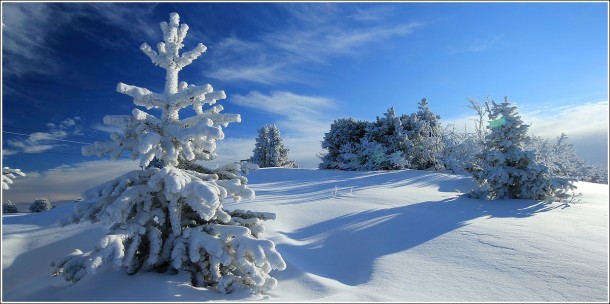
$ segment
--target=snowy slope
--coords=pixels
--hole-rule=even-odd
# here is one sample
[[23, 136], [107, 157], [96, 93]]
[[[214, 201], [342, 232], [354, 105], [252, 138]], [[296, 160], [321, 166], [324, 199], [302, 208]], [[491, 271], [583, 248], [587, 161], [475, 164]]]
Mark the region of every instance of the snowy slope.
[[106, 231], [101, 225], [81, 224], [60, 228], [55, 221], [71, 212], [70, 203], [43, 213], [4, 216], [2, 228], [2, 301], [242, 301], [259, 300], [285, 302], [292, 301], [608, 301], [608, 185], [577, 183], [583, 195], [580, 202], [568, 205], [556, 203], [550, 204], [522, 200], [484, 201], [459, 196], [472, 188], [472, 181], [468, 177], [427, 171], [351, 172], [298, 169], [260, 169], [249, 174], [250, 184], [258, 196], [251, 202], [225, 203], [225, 207], [275, 212], [278, 220], [266, 222], [265, 237], [275, 241], [288, 266], [286, 270], [272, 273], [279, 281], [278, 287], [267, 294], [254, 296], [240, 293], [226, 295], [188, 285], [186, 276], [146, 273], [129, 276], [109, 267], [73, 285], [51, 275], [50, 261], [75, 249], [90, 250]]

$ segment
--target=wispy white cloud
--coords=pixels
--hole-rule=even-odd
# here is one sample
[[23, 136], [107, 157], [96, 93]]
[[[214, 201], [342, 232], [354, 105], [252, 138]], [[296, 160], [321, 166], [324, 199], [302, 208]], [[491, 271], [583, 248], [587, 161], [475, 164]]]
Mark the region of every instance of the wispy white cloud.
[[465, 46], [457, 47], [450, 47], [450, 53], [454, 54], [461, 53], [478, 53], [482, 52], [487, 51], [499, 45], [500, 44], [505, 43], [503, 39], [504, 35], [495, 35], [491, 37], [486, 39], [478, 39], [473, 41], [469, 43]]
[[[55, 15], [49, 5], [45, 3], [3, 3], [2, 8], [3, 32], [2, 47], [5, 57], [3, 67], [3, 73], [20, 76], [25, 73], [34, 72], [52, 72], [57, 70], [58, 66], [54, 60], [47, 60], [51, 57], [56, 56], [51, 49], [43, 52], [49, 34], [62, 24], [62, 20], [54, 20]], [[6, 57], [11, 58], [9, 62]]]
[[297, 74], [292, 74], [285, 70], [287, 64], [272, 64], [268, 65], [263, 64], [259, 65], [251, 65], [227, 67], [222, 67], [212, 71], [207, 75], [213, 78], [232, 81], [237, 80], [247, 80], [251, 81], [255, 80], [255, 82], [265, 84], [296, 82], [298, 78]]
[[[2, 4], [3, 39], [2, 40], [4, 56], [3, 73], [9, 76], [22, 76], [29, 73], [46, 74], [56, 74], [62, 70], [62, 63], [68, 60], [47, 45], [52, 44], [64, 26], [73, 26], [75, 30], [81, 29], [75, 22], [82, 18], [93, 19], [105, 24], [115, 25], [130, 34], [134, 37], [154, 37], [157, 29], [154, 25], [158, 24], [149, 20], [155, 5], [143, 5], [131, 3], [56, 3], [34, 2], [26, 3], [12, 2]], [[97, 36], [90, 36], [100, 44], [110, 47], [126, 42], [119, 36], [108, 38]], [[83, 29], [84, 35], [93, 35]]]
[[76, 123], [82, 119], [78, 116], [67, 118], [57, 124], [53, 123], [48, 123], [49, 130], [46, 132], [35, 132], [27, 134], [22, 132], [2, 131], [6, 134], [21, 136], [26, 138], [16, 137], [5, 140], [7, 148], [3, 150], [3, 155], [8, 156], [20, 153], [27, 153], [34, 154], [48, 151], [58, 147], [66, 146], [66, 144], [85, 144], [89, 143], [81, 140], [74, 139], [70, 139], [70, 136], [78, 136], [83, 134], [83, 128]]
[[332, 120], [324, 112], [335, 107], [335, 103], [333, 100], [323, 97], [297, 95], [291, 92], [281, 91], [277, 91], [273, 92], [269, 95], [263, 94], [257, 91], [252, 91], [245, 95], [232, 95], [231, 102], [239, 105], [266, 112], [276, 114], [282, 116], [282, 119], [276, 123], [285, 133], [295, 136], [302, 136], [306, 137], [312, 134], [316, 135], [323, 134]]
[[248, 40], [241, 39], [235, 36], [228, 37], [215, 45], [217, 55], [212, 68], [207, 75], [213, 78], [224, 80], [237, 80], [268, 84], [311, 81], [305, 70], [313, 64], [326, 64], [329, 59], [340, 56], [351, 56], [361, 54], [373, 44], [409, 34], [425, 24], [414, 21], [395, 24], [387, 22], [388, 18], [382, 18], [390, 13], [391, 9], [363, 11], [331, 3], [288, 3], [283, 5], [292, 22]]

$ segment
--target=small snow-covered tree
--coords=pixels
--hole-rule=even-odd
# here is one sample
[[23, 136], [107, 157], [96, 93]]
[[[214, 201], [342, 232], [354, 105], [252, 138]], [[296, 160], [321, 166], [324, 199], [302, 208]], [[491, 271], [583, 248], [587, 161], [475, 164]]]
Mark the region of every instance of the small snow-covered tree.
[[275, 124], [263, 126], [258, 132], [259, 134], [256, 139], [255, 148], [253, 151], [253, 155], [249, 161], [256, 164], [261, 168], [270, 167], [275, 167], [296, 168], [297, 166], [295, 162], [288, 159], [288, 155], [289, 149], [285, 147], [285, 146], [278, 127]]
[[[142, 170], [136, 170], [84, 192], [82, 196], [84, 200], [75, 204], [75, 212], [64, 223], [85, 221], [100, 222], [110, 225], [110, 231], [91, 252], [77, 250], [51, 263], [57, 275], [62, 274], [66, 280], [74, 282], [110, 263], [132, 275], [140, 270], [163, 272], [185, 272], [191, 275], [191, 285], [203, 287], [215, 287], [218, 291], [227, 293], [244, 287], [252, 292], [261, 292], [274, 287], [278, 282], [268, 274], [274, 269], [283, 270], [287, 266], [272, 241], [261, 238], [264, 228], [262, 221], [276, 218], [275, 214], [240, 210], [228, 210], [223, 207], [224, 200], [231, 197], [236, 203], [242, 199], [254, 199], [254, 191], [247, 187], [247, 179], [242, 175], [256, 166], [245, 162], [231, 164], [211, 170], [195, 161], [215, 159], [216, 141], [224, 139], [222, 128], [233, 122], [241, 122], [238, 114], [220, 114], [224, 107], [215, 104], [217, 100], [226, 98], [224, 91], [215, 91], [211, 85], [197, 86], [178, 81], [178, 72], [202, 54], [206, 48], [201, 42], [191, 51], [179, 54], [189, 27], [185, 24], [179, 24], [179, 14], [171, 13], [169, 23], [162, 21], [163, 42], [157, 43], [157, 52], [144, 42], [140, 48], [154, 64], [166, 70], [164, 93], [156, 93], [147, 89], [121, 83], [117, 87], [118, 92], [134, 97], [134, 105], [162, 110], [159, 118], [137, 108], [129, 115], [107, 115], [103, 123], [117, 127], [122, 131], [111, 134], [111, 142], [97, 142], [82, 149], [85, 155], [109, 155], [115, 159], [127, 152], [132, 159], [139, 159]], [[180, 119], [179, 110], [192, 106], [196, 116]]]
[[36, 213], [46, 211], [52, 209], [53, 206], [51, 204], [46, 198], [38, 198], [30, 205], [29, 209], [32, 213]]
[[443, 148], [442, 130], [440, 122], [440, 116], [434, 114], [429, 108], [427, 99], [423, 98], [418, 104], [419, 111], [410, 115], [410, 121], [407, 125], [409, 138], [413, 144], [413, 148], [410, 156], [411, 164], [411, 168], [421, 170], [432, 168], [436, 170], [443, 168], [442, 155], [444, 147]]
[[4, 202], [2, 206], [2, 212], [6, 214], [13, 213], [18, 213], [18, 209], [16, 205], [9, 200], [8, 200]]
[[324, 154], [319, 156], [322, 162], [317, 166], [322, 169], [358, 170], [362, 163], [360, 150], [360, 142], [366, 132], [367, 122], [362, 121], [358, 121], [352, 118], [338, 119], [331, 124], [329, 132], [325, 133], [323, 140], [321, 143], [322, 148], [328, 151]]
[[27, 175], [24, 173], [19, 169], [15, 169], [8, 167], [3, 167], [2, 172], [2, 179], [1, 184], [2, 182], [2, 190], [8, 190], [10, 189], [9, 185], [13, 183], [13, 181], [16, 177], [17, 176], [21, 176], [23, 177]]
[[527, 131], [529, 126], [524, 124], [516, 111], [516, 107], [511, 105], [506, 97], [504, 102], [499, 104], [493, 101], [489, 114], [489, 124], [488, 128], [490, 132], [486, 135], [480, 158], [479, 166], [470, 170], [474, 180], [478, 183], [478, 187], [469, 194], [471, 197], [485, 199], [525, 199], [546, 200], [561, 199], [567, 196], [569, 190], [575, 189], [572, 180], [553, 176], [549, 168], [537, 161], [535, 151], [528, 151], [524, 149], [528, 139]]

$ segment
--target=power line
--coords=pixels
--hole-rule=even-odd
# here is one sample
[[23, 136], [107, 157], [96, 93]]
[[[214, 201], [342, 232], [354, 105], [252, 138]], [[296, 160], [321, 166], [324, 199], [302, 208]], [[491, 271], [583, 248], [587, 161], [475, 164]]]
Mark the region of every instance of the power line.
[[25, 154], [56, 154], [69, 155], [85, 157], [81, 154], [73, 153], [60, 152], [56, 152], [44, 151], [45, 152], [30, 153], [22, 152]]
[[[25, 131], [36, 132], [45, 133], [49, 133], [49, 131], [36, 130], [18, 127], [7, 126], [3, 126], [3, 129], [10, 128], [8, 129], [13, 129]], [[94, 141], [98, 139], [95, 139], [87, 137], [75, 136], [71, 135], [67, 135], [67, 137], [82, 139], [87, 140], [92, 140]]]
[[[65, 142], [81, 144], [88, 145], [92, 143], [87, 142], [83, 142], [68, 140], [61, 139], [55, 138], [45, 138], [40, 140], [52, 140]], [[31, 134], [15, 133], [17, 132], [1, 131], [4, 133], [16, 135], [25, 136], [31, 136]]]

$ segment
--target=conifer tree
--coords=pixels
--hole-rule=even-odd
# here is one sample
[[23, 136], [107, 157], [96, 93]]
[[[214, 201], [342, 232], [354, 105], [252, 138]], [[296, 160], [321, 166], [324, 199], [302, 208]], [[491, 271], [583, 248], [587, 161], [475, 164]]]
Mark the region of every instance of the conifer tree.
[[322, 162], [318, 165], [319, 169], [359, 170], [362, 163], [360, 149], [360, 140], [364, 137], [368, 123], [364, 121], [358, 121], [352, 118], [338, 119], [331, 124], [329, 132], [325, 133], [323, 140], [321, 144], [322, 148], [327, 150], [327, 153], [319, 156]]
[[270, 126], [266, 125], [258, 130], [258, 135], [256, 139], [255, 146], [254, 151], [253, 149], [253, 154], [249, 161], [256, 164], [261, 168], [267, 167], [271, 167], [270, 162], [269, 164], [270, 159], [269, 154], [269, 127]]
[[363, 139], [361, 142], [361, 156], [364, 158], [361, 170], [396, 170], [408, 168], [410, 164], [408, 157], [413, 147], [402, 125], [400, 118], [396, 116], [394, 108], [392, 107], [385, 112], [383, 117], [377, 117], [376, 121], [367, 125], [366, 131]]
[[[179, 14], [171, 13], [169, 23], [162, 21], [163, 42], [157, 43], [157, 52], [144, 42], [140, 48], [154, 64], [166, 70], [164, 93], [157, 93], [136, 86], [119, 83], [116, 91], [133, 97], [135, 105], [148, 109], [155, 108], [162, 110], [159, 118], [137, 108], [132, 111], [132, 115], [107, 115], [103, 121], [122, 130], [111, 134], [111, 142], [97, 142], [82, 149], [85, 155], [111, 156], [116, 159], [127, 152], [132, 159], [139, 159], [142, 170], [133, 171], [83, 193], [84, 201], [76, 203], [74, 214], [63, 223], [86, 221], [101, 222], [110, 226], [109, 232], [91, 252], [77, 250], [51, 263], [57, 275], [62, 274], [66, 280], [75, 282], [109, 263], [131, 274], [141, 271], [176, 272], [189, 272], [193, 286], [214, 287], [219, 291], [227, 293], [237, 289], [245, 288], [253, 292], [260, 292], [274, 287], [278, 282], [268, 274], [274, 269], [283, 270], [286, 266], [274, 243], [262, 238], [263, 226], [262, 221], [276, 218], [275, 214], [240, 210], [228, 210], [223, 207], [223, 200], [230, 198], [237, 202], [243, 199], [254, 199], [254, 191], [247, 187], [247, 180], [242, 174], [253, 168], [246, 163], [234, 163], [212, 170], [195, 162], [216, 158], [216, 141], [224, 139], [222, 128], [233, 122], [241, 122], [238, 114], [219, 114], [224, 108], [215, 101], [226, 98], [224, 91], [215, 91], [211, 85], [197, 86], [178, 81], [178, 72], [202, 54], [206, 48], [201, 42], [191, 51], [179, 54], [189, 27], [185, 24], [179, 24]], [[187, 107], [194, 108], [195, 116], [181, 119], [178, 111]]]
[[436, 170], [443, 168], [442, 156], [444, 145], [442, 138], [442, 129], [440, 123], [440, 116], [434, 114], [429, 108], [427, 99], [423, 98], [418, 104], [419, 111], [410, 116], [409, 138], [413, 143], [413, 149], [411, 157], [411, 168], [422, 170], [432, 168]]
[[271, 167], [275, 167], [296, 168], [297, 166], [295, 162], [288, 159], [288, 155], [289, 149], [285, 147], [285, 146], [278, 127], [273, 124], [271, 125], [266, 125], [258, 130], [259, 135], [256, 139], [255, 148], [253, 151], [253, 155], [250, 160], [251, 162], [257, 164], [260, 168]]
[[575, 188], [569, 179], [553, 177], [548, 167], [536, 161], [535, 151], [526, 151], [525, 146], [528, 139], [527, 131], [529, 127], [523, 123], [514, 106], [509, 103], [506, 97], [504, 102], [499, 104], [493, 101], [489, 114], [489, 132], [485, 138], [482, 151], [479, 156], [481, 160], [479, 166], [471, 170], [474, 179], [478, 184], [478, 188], [469, 193], [472, 197], [492, 200], [497, 199], [526, 199], [545, 200], [560, 199], [566, 197], [568, 191]]

